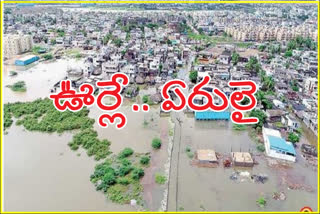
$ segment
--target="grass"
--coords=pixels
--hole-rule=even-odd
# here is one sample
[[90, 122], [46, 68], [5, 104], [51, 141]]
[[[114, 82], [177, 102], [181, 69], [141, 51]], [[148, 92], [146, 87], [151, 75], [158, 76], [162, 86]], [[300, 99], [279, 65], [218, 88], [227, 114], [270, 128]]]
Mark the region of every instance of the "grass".
[[12, 85], [7, 85], [7, 87], [9, 87], [12, 91], [17, 92], [25, 92], [27, 89], [24, 81], [19, 81], [17, 82]]
[[236, 131], [243, 131], [247, 129], [247, 126], [242, 124], [233, 124], [233, 125], [232, 129]]
[[156, 183], [161, 185], [165, 184], [167, 180], [165, 176], [160, 174], [156, 174], [155, 177], [155, 181]]

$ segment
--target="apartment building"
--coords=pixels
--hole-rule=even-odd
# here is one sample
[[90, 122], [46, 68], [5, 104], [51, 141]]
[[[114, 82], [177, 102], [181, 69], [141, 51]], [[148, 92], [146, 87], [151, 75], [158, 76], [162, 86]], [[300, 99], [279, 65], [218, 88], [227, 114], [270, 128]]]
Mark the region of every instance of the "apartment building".
[[29, 51], [32, 49], [33, 44], [33, 40], [31, 35], [15, 35], [7, 34], [9, 35], [4, 35], [3, 48], [4, 46], [4, 57], [10, 57], [14, 55], [20, 54], [24, 52]]

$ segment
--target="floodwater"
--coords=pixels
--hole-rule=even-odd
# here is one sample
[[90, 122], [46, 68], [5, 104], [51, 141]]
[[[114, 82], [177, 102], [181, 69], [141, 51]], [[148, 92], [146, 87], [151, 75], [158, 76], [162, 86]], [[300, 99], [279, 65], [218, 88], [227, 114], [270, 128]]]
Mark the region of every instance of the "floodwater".
[[[72, 133], [67, 133], [60, 135], [25, 131], [23, 127], [14, 125], [7, 130], [8, 134], [4, 135], [4, 211], [136, 211], [134, 207], [127, 205], [119, 205], [107, 200], [103, 193], [96, 191], [89, 178], [93, 171], [96, 161], [86, 155], [86, 151], [80, 150], [75, 152], [70, 150], [67, 144], [72, 139]], [[39, 63], [25, 70], [9, 65], [4, 65], [4, 86], [22, 80], [26, 82], [27, 92], [14, 92], [3, 86], [4, 94], [3, 103], [22, 101], [30, 101], [40, 98], [47, 97], [53, 85], [65, 77], [68, 66], [74, 64], [76, 60], [68, 59], [63, 59], [48, 63]], [[137, 152], [146, 153], [151, 151], [151, 139], [160, 136], [159, 132], [160, 122], [165, 125], [165, 119], [160, 119], [158, 108], [152, 106], [148, 113], [132, 113], [130, 102], [127, 106], [123, 106], [119, 111], [124, 112], [128, 119], [127, 127], [120, 131], [116, 130], [113, 126], [102, 128], [95, 123], [94, 128], [98, 131], [99, 137], [109, 139], [112, 143], [110, 148], [112, 152], [117, 153], [125, 147], [131, 147]], [[147, 203], [147, 207], [159, 208], [162, 197], [163, 188], [158, 188], [156, 193], [152, 190], [148, 190], [154, 199], [154, 203]], [[151, 165], [157, 172], [162, 170], [167, 157], [166, 152], [161, 152], [155, 155], [157, 162]], [[146, 171], [145, 176], [144, 186], [154, 183], [154, 170]], [[89, 116], [96, 119], [102, 112], [94, 105], [90, 110]], [[11, 70], [17, 71], [18, 75], [13, 77], [9, 76]], [[82, 63], [81, 59], [77, 60], [77, 64]]]
[[[291, 168], [284, 170], [275, 169], [268, 167], [265, 158], [257, 157], [259, 165], [255, 165], [252, 169], [237, 169], [255, 174], [262, 173], [268, 175], [269, 179], [265, 184], [258, 184], [247, 181], [231, 181], [229, 177], [235, 169], [224, 169], [221, 165], [217, 168], [200, 168], [190, 165], [190, 159], [185, 152], [186, 147], [190, 147], [194, 152], [198, 149], [213, 149], [218, 153], [228, 154], [232, 151], [250, 151], [257, 154], [255, 143], [251, 140], [246, 131], [236, 132], [232, 130], [232, 124], [227, 122], [217, 122], [195, 121], [193, 117], [188, 117], [182, 113], [172, 115], [174, 119], [178, 116], [182, 121], [181, 128], [176, 120], [175, 132], [169, 186], [168, 211], [269, 211], [273, 210], [286, 211], [298, 211], [301, 207], [309, 206], [315, 210], [317, 206], [317, 172], [308, 167], [299, 154], [297, 163], [292, 164]], [[13, 125], [4, 136], [4, 207], [6, 211], [132, 211], [136, 209], [128, 205], [118, 205], [108, 201], [101, 192], [97, 192], [89, 179], [96, 162], [82, 151], [72, 152], [67, 144], [72, 137], [72, 133], [66, 133], [62, 135], [26, 131], [21, 127]], [[131, 112], [131, 106], [134, 102], [127, 101], [119, 111], [125, 113], [128, 121], [127, 126], [119, 132], [113, 126], [102, 128], [95, 123], [94, 127], [98, 132], [99, 138], [107, 138], [112, 142], [111, 149], [115, 154], [127, 146], [140, 153], [151, 153], [153, 157], [142, 181], [147, 210], [158, 210], [163, 198], [163, 192], [166, 187], [155, 184], [154, 179], [155, 173], [164, 173], [168, 154], [167, 148], [168, 118], [160, 118], [158, 106], [152, 106], [149, 112], [145, 113], [141, 112], [135, 113]], [[55, 83], [65, 77], [68, 65], [73, 65], [74, 60], [61, 59], [50, 63], [40, 63], [26, 70], [19, 70], [16, 77], [9, 77], [9, 71], [17, 69], [12, 66], [4, 66], [4, 86], [22, 80], [26, 82], [27, 92], [12, 92], [8, 87], [3, 87], [4, 103], [20, 101], [30, 101], [48, 96], [50, 90]], [[279, 175], [285, 174], [296, 177], [315, 191], [311, 192], [303, 190], [289, 190], [286, 185], [281, 184]], [[161, 151], [156, 152], [151, 149], [151, 140], [155, 137], [160, 137], [164, 145]], [[283, 191], [287, 197], [285, 201], [277, 201], [272, 198], [272, 193], [276, 191]], [[256, 200], [261, 196], [266, 198], [268, 205], [264, 208], [259, 208], [256, 204]], [[102, 112], [94, 105], [90, 110], [89, 116], [96, 119]], [[154, 89], [141, 90], [141, 94], [154, 92]]]
[[[181, 134], [181, 138], [176, 136], [175, 141], [175, 153], [180, 152], [179, 159], [173, 159], [172, 167], [176, 167], [177, 171], [170, 174], [178, 177], [177, 181], [171, 180], [174, 184], [171, 185], [169, 191], [169, 211], [258, 211], [298, 211], [305, 206], [309, 206], [315, 211], [317, 208], [317, 172], [310, 167], [306, 167], [306, 164], [299, 154], [297, 163], [292, 164], [290, 168], [285, 170], [275, 169], [268, 166], [265, 158], [261, 157], [256, 157], [259, 164], [251, 168], [247, 168], [235, 169], [241, 171], [247, 171], [252, 174], [258, 174], [260, 173], [268, 175], [268, 181], [264, 184], [260, 184], [254, 183], [248, 180], [240, 181], [234, 181], [229, 178], [231, 174], [236, 170], [232, 168], [228, 169], [224, 169], [221, 163], [218, 168], [201, 168], [190, 164], [190, 159], [184, 150], [188, 147], [195, 151], [198, 149], [212, 149], [221, 154], [230, 154], [231, 151], [250, 151], [256, 154], [260, 154], [255, 148], [255, 143], [251, 140], [246, 131], [238, 132], [232, 130], [232, 124], [228, 122], [204, 121], [196, 121], [192, 118], [183, 117], [179, 116], [182, 121], [181, 128], [177, 129], [175, 135]], [[303, 181], [304, 185], [312, 187], [315, 192], [309, 192], [302, 190], [289, 190], [287, 186], [281, 183], [281, 176], [283, 173], [298, 179], [297, 180]], [[286, 196], [286, 201], [277, 201], [272, 198], [273, 192], [280, 192], [282, 190]], [[261, 208], [256, 205], [256, 200], [262, 196], [267, 200], [267, 204], [265, 208]], [[178, 141], [181, 140], [179, 149]]]
[[[65, 77], [68, 66], [76, 64], [80, 66], [83, 62], [82, 60], [68, 59], [60, 59], [53, 62], [47, 62], [45, 63], [41, 62], [28, 68], [29, 69], [24, 70], [22, 66], [4, 65], [3, 80], [3, 95], [4, 93], [3, 103], [20, 101], [22, 102], [27, 101], [32, 101], [38, 98], [43, 98], [48, 96], [53, 85]], [[25, 81], [27, 92], [14, 92], [9, 88], [4, 86], [10, 85], [19, 81]], [[11, 77], [10, 75], [10, 71], [16, 71], [19, 75]]]
[[115, 210], [124, 211], [129, 210], [134, 211], [133, 207], [127, 206], [122, 206], [109, 202], [101, 192], [97, 192], [94, 186], [90, 181], [90, 176], [92, 173], [96, 162], [87, 156], [85, 151], [81, 150], [73, 152], [67, 144], [72, 139], [72, 133], [68, 133], [61, 135], [25, 131], [23, 127], [13, 125], [4, 137], [4, 210], [8, 211], [102, 211]]

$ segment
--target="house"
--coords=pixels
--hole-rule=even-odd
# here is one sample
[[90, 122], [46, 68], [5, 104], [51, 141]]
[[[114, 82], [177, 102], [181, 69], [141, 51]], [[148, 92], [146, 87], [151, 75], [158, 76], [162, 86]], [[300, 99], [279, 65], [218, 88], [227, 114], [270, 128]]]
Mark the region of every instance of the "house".
[[209, 111], [206, 111], [202, 112], [195, 112], [195, 116], [196, 120], [229, 120], [230, 118], [230, 113], [229, 111], [217, 112]]
[[213, 163], [218, 163], [218, 162], [215, 151], [213, 150], [197, 150], [196, 154], [196, 158], [199, 162], [200, 164]]
[[231, 52], [228, 50], [224, 50], [218, 58], [219, 61], [223, 64], [229, 64], [231, 60]]
[[25, 56], [19, 59], [15, 60], [15, 65], [22, 66], [24, 66], [32, 63], [40, 59], [38, 58], [40, 57], [33, 55], [29, 55]]
[[232, 152], [231, 154], [234, 166], [247, 167], [252, 167], [254, 164], [253, 160], [250, 153], [246, 152]]
[[271, 122], [272, 123], [277, 122], [281, 122], [281, 117], [285, 115], [286, 113], [285, 111], [278, 109], [268, 109], [267, 111], [266, 109], [267, 121], [267, 122]]
[[299, 128], [299, 124], [296, 119], [289, 115], [284, 115], [286, 116], [283, 116], [281, 120], [282, 124], [284, 124], [287, 128], [288, 131], [293, 131]]
[[267, 156], [284, 160], [292, 161], [295, 162], [296, 160], [296, 152], [294, 147], [291, 142], [286, 142], [281, 136], [280, 132], [276, 130], [263, 127], [262, 131], [263, 135], [264, 143], [266, 151]]

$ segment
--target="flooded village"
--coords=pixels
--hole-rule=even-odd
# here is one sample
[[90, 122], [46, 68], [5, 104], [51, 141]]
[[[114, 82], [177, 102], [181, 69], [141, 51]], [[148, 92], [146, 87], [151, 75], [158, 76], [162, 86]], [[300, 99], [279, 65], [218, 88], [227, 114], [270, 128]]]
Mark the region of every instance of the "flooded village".
[[[255, 211], [298, 211], [305, 206], [316, 212], [318, 208], [318, 35], [317, 8], [313, 4], [87, 4], [5, 4], [4, 10], [3, 73], [3, 186], [5, 211]], [[256, 125], [239, 125], [230, 121], [231, 107], [226, 112], [195, 112], [188, 108], [180, 112], [163, 112], [160, 105], [163, 100], [160, 91], [166, 82], [175, 79], [184, 80], [188, 86], [185, 95], [208, 74], [212, 78], [208, 86], [220, 88], [228, 97], [235, 89], [228, 87], [229, 80], [252, 80], [259, 86], [256, 95], [258, 103], [255, 109], [246, 114], [260, 119]], [[56, 111], [48, 99], [49, 94], [59, 91], [61, 80], [69, 79], [76, 90], [82, 83], [91, 83], [95, 88], [95, 95], [105, 89], [94, 86], [97, 81], [107, 80], [117, 72], [125, 73], [129, 78], [129, 85], [121, 92], [125, 100], [119, 110], [126, 115], [128, 123], [119, 131], [113, 125], [103, 128], [98, 125], [97, 118], [103, 111], [94, 105], [75, 113]], [[133, 112], [131, 105], [135, 104], [149, 104], [149, 112]], [[115, 101], [108, 96], [103, 102], [110, 105]], [[250, 101], [245, 99], [240, 103], [245, 105]]]

